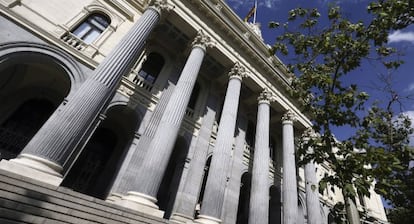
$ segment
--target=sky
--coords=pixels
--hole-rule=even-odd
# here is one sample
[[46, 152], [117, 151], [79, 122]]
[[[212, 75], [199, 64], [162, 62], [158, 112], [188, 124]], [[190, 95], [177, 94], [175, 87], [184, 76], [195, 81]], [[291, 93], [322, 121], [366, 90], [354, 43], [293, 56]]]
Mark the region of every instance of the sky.
[[[262, 35], [265, 43], [272, 45], [275, 41], [276, 36], [280, 33], [279, 29], [269, 29], [268, 25], [270, 21], [280, 22], [282, 25], [287, 19], [289, 10], [299, 7], [306, 8], [318, 8], [323, 17], [330, 5], [335, 4], [339, 4], [346, 17], [355, 22], [361, 20], [363, 21], [368, 19], [368, 15], [366, 9], [369, 0], [339, 0], [335, 1], [329, 0], [257, 0], [258, 5], [256, 17], [256, 22], [260, 23]], [[405, 96], [414, 95], [414, 25], [403, 30], [397, 31], [390, 33], [388, 39], [391, 46], [397, 48], [401, 54], [400, 58], [406, 62], [396, 71], [392, 73], [392, 78], [393, 88], [398, 91], [399, 96]], [[349, 75], [348, 82], [356, 84], [363, 90], [369, 93], [372, 100], [377, 100], [385, 102], [386, 98], [385, 93], [375, 89], [374, 86], [378, 85], [378, 75], [385, 72], [380, 66], [372, 63], [363, 63], [361, 67]], [[248, 13], [254, 4], [254, 0], [225, 0], [226, 3], [243, 19]], [[400, 111], [410, 116], [414, 122], [414, 100], [405, 100]], [[344, 129], [338, 129], [335, 134], [338, 139], [349, 137], [349, 129]], [[277, 55], [284, 63], [288, 63], [293, 59], [281, 55]], [[414, 135], [411, 142], [414, 146]]]

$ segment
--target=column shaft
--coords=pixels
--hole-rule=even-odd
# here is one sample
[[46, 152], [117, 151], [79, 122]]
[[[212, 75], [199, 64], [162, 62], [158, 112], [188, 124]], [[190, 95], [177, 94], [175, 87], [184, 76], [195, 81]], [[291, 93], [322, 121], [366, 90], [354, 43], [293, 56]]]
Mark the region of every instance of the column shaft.
[[174, 216], [183, 216], [189, 219], [193, 219], [194, 213], [198, 198], [203, 178], [203, 176], [210, 140], [211, 135], [216, 113], [213, 109], [217, 101], [217, 99], [210, 96], [204, 117], [203, 118], [203, 122], [199, 131], [199, 136], [198, 134], [196, 149], [192, 158], [191, 161], [186, 180], [183, 187], [177, 194], [174, 209]]
[[316, 224], [323, 223], [320, 209], [321, 209], [319, 200], [318, 181], [317, 183], [315, 164], [311, 162], [305, 165], [305, 172], [306, 194], [306, 198], [308, 222], [308, 224]]
[[223, 223], [235, 223], [237, 219], [237, 214], [240, 192], [240, 188], [241, 182], [242, 172], [244, 168], [243, 161], [243, 156], [245, 148], [245, 139], [247, 127], [247, 118], [243, 118], [239, 116], [238, 121], [238, 135], [236, 138], [235, 147], [232, 159], [232, 164], [228, 186], [226, 189], [224, 206], [223, 211], [222, 217]]
[[297, 218], [298, 201], [297, 188], [296, 164], [295, 161], [294, 138], [293, 122], [287, 113], [282, 123], [283, 127], [283, 190], [283, 223], [288, 224], [293, 224], [296, 222]]
[[[136, 173], [143, 161], [149, 145], [151, 140], [154, 136], [156, 129], [160, 122], [163, 114], [175, 87], [175, 84], [170, 83], [163, 92], [162, 96], [152, 114], [142, 134], [136, 144], [132, 144], [124, 161], [118, 174], [111, 190], [112, 193], [119, 193], [124, 194], [133, 187], [134, 182], [136, 178]], [[141, 123], [142, 126], [146, 124]]]
[[144, 160], [137, 174], [132, 190], [155, 198], [164, 173], [171, 155], [178, 132], [185, 114], [186, 109], [191, 95], [192, 90], [196, 81], [199, 70], [205, 54], [205, 48], [203, 48], [199, 45], [195, 45], [191, 52], [169, 101], [163, 114], [161, 121], [156, 130], [153, 138], [150, 143]]
[[101, 111], [105, 109], [110, 100], [115, 93], [117, 86], [123, 75], [128, 73], [141, 52], [148, 36], [159, 21], [160, 15], [160, 11], [153, 7], [149, 7], [140, 18], [133, 27], [114, 49], [95, 70], [91, 77], [85, 81], [80, 88], [67, 103], [61, 104], [55, 112], [23, 150], [20, 157], [27, 157], [31, 159], [38, 157], [56, 164], [55, 168], [64, 165], [71, 154], [81, 140], [85, 137], [84, 133], [96, 118]]
[[229, 81], [225, 99], [221, 116], [217, 137], [210, 168], [210, 174], [208, 177], [206, 185], [205, 192], [200, 214], [206, 216], [213, 217], [217, 219], [221, 219], [221, 214], [224, 198], [225, 189], [227, 177], [226, 175], [232, 147], [236, 121], [241, 87], [241, 81], [240, 77], [232, 76]]
[[268, 224], [269, 200], [269, 159], [270, 155], [269, 150], [269, 132], [270, 110], [269, 101], [261, 100], [258, 107], [256, 132], [254, 154], [252, 176], [252, 180], [249, 211], [249, 224]]

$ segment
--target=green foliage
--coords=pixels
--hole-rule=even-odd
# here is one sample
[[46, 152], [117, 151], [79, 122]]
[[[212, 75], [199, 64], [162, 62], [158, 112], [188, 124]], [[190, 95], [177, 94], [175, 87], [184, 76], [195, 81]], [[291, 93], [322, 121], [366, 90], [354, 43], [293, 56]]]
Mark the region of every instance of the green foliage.
[[[346, 77], [356, 69], [360, 67], [364, 60], [374, 57], [387, 69], [397, 69], [403, 62], [399, 60], [393, 60], [396, 50], [387, 45], [389, 31], [406, 27], [414, 22], [414, 10], [411, 1], [384, 0], [370, 3], [366, 10], [372, 15], [371, 21], [365, 23], [361, 21], [353, 22], [344, 17], [339, 6], [331, 7], [325, 15], [316, 9], [307, 9], [299, 8], [288, 11], [288, 22], [282, 25], [272, 22], [269, 27], [284, 29], [284, 33], [276, 38], [276, 42], [269, 53], [281, 53], [285, 55], [294, 55], [296, 62], [288, 65], [291, 72], [297, 74], [297, 78], [292, 81], [292, 96], [303, 100], [303, 112], [309, 115], [313, 124], [313, 128], [319, 135], [304, 142], [298, 150], [299, 165], [312, 161], [329, 164], [334, 174], [326, 174], [319, 183], [321, 193], [330, 186], [333, 190], [335, 186], [340, 188], [345, 198], [355, 198], [359, 195], [369, 196], [369, 190], [375, 183], [375, 190], [392, 202], [396, 206], [412, 205], [407, 188], [407, 175], [413, 175], [409, 168], [409, 162], [414, 159], [414, 150], [408, 146], [409, 136], [413, 133], [410, 120], [405, 116], [394, 110], [394, 105], [400, 102], [391, 89], [384, 93], [390, 95], [390, 101], [384, 107], [378, 103], [370, 104], [368, 93], [360, 90], [358, 85], [345, 81]], [[356, 131], [350, 138], [338, 142], [333, 133], [335, 127], [349, 127]], [[343, 209], [343, 204], [334, 206], [333, 213], [339, 215]], [[327, 25], [321, 25], [321, 19], [329, 21]], [[307, 148], [313, 147], [312, 154]]]

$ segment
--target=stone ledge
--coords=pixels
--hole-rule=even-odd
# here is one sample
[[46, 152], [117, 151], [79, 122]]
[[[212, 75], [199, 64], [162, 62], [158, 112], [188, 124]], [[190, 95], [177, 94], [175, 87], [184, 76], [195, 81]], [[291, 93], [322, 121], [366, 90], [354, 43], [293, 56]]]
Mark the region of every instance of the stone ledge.
[[[100, 223], [169, 223], [169, 221], [133, 210], [82, 194], [63, 187], [56, 187], [33, 180], [4, 170], [0, 170], [0, 212], [6, 211], [17, 216], [25, 216], [42, 217], [34, 219], [33, 223], [57, 223], [49, 220], [73, 220], [73, 223], [95, 222]], [[11, 218], [4, 217], [6, 221], [0, 220], [3, 223], [12, 223], [16, 221]], [[25, 209], [21, 209], [26, 206], [30, 206]], [[31, 213], [26, 212], [30, 208]]]

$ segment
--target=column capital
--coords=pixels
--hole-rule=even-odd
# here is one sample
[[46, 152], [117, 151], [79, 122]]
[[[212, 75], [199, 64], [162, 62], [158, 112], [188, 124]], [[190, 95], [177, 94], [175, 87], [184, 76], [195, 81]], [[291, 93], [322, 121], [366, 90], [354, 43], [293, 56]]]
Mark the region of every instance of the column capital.
[[296, 121], [296, 116], [290, 109], [282, 116], [281, 121], [282, 119], [282, 123], [286, 123], [287, 122], [291, 123], [295, 121]]
[[301, 136], [304, 141], [306, 142], [313, 138], [317, 137], [317, 133], [314, 131], [312, 127], [307, 127], [309, 128], [305, 129]]
[[228, 74], [230, 80], [231, 79], [236, 78], [240, 80], [242, 80], [242, 78], [248, 77], [248, 73], [244, 67], [238, 62], [236, 62]]
[[201, 30], [199, 30], [191, 45], [192, 45], [192, 48], [198, 47], [204, 50], [205, 51], [207, 47], [214, 47], [215, 45], [215, 44], [211, 39], [211, 37], [207, 35]]
[[[308, 144], [311, 139], [316, 139], [314, 138], [318, 137], [318, 133], [315, 132], [312, 127], [308, 127], [302, 134], [301, 136], [302, 140], [302, 144], [304, 145]], [[308, 153], [313, 153], [313, 149], [312, 147], [308, 147], [307, 150]]]
[[271, 104], [269, 103], [275, 101], [273, 94], [271, 93], [269, 89], [265, 88], [267, 89], [265, 89], [259, 94], [258, 99], [258, 104], [266, 103], [267, 104]]
[[168, 0], [152, 0], [149, 5], [149, 8], [151, 8], [155, 10], [159, 13], [161, 14], [162, 11], [169, 11], [175, 7], [173, 5], [168, 3]]

